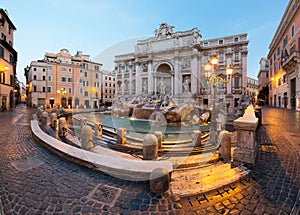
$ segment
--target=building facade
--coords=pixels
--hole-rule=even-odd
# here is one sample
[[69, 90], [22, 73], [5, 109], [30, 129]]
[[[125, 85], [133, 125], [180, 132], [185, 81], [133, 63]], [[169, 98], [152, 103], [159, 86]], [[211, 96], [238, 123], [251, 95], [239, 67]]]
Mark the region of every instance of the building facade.
[[269, 104], [274, 106], [296, 110], [300, 111], [300, 0], [290, 0], [269, 47], [268, 59], [270, 64], [270, 68], [269, 73], [270, 77], [269, 86]]
[[12, 110], [15, 106], [15, 100], [14, 89], [16, 81], [17, 52], [14, 48], [14, 32], [16, 28], [10, 19], [6, 10], [0, 8], [0, 48], [0, 99], [1, 103], [0, 106], [1, 110]]
[[256, 101], [258, 92], [258, 80], [248, 77], [247, 78], [247, 82], [246, 95], [252, 97], [252, 100], [253, 102]]
[[34, 106], [46, 105], [48, 107], [60, 106], [64, 107], [89, 108], [98, 108], [100, 104], [101, 94], [101, 64], [90, 61], [90, 55], [85, 55], [79, 50], [73, 57], [67, 49], [62, 49], [58, 54], [50, 53], [46, 53], [43, 60], [34, 61], [25, 69], [25, 73], [27, 85], [27, 94], [29, 105]]
[[106, 106], [111, 106], [115, 94], [116, 86], [115, 78], [115, 74], [114, 72], [104, 71], [102, 73], [102, 78], [101, 99], [101, 103], [105, 105]]
[[162, 22], [159, 28], [155, 30], [155, 36], [137, 42], [134, 53], [129, 53], [115, 56], [116, 92], [118, 96], [129, 99], [142, 95], [148, 95], [163, 94], [172, 97], [174, 101], [183, 102], [185, 98], [190, 97], [196, 98], [201, 106], [208, 105], [211, 101], [209, 93], [210, 89], [205, 80], [203, 67], [212, 55], [217, 55], [219, 59], [217, 70], [218, 75], [226, 78], [226, 67], [229, 63], [233, 66], [235, 75], [228, 84], [220, 86], [218, 91], [223, 98], [229, 98], [232, 107], [237, 102], [247, 85], [247, 61], [248, 45], [247, 34], [241, 34], [206, 40], [201, 40], [201, 32], [196, 28], [187, 31], [173, 32], [174, 27]]
[[267, 58], [261, 58], [259, 63], [260, 65], [260, 70], [259, 70], [257, 78], [258, 78], [258, 97], [264, 104], [268, 104], [269, 98], [269, 79], [270, 81], [269, 74], [269, 62]]

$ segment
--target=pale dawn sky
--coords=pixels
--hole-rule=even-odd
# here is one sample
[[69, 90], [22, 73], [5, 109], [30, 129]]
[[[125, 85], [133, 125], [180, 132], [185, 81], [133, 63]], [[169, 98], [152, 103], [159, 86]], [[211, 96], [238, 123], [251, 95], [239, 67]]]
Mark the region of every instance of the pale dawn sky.
[[[73, 56], [79, 50], [86, 54], [90, 54], [91, 59], [95, 58], [98, 54], [120, 42], [133, 38], [153, 36], [155, 30], [163, 21], [175, 26], [174, 31], [184, 31], [196, 27], [202, 32], [202, 40], [243, 33], [248, 33], [248, 76], [256, 79], [259, 68], [259, 59], [268, 55], [268, 48], [289, 1], [285, 0], [253, 0], [249, 1], [243, 0], [217, 0], [213, 1], [203, 0], [126, 0], [28, 0], [1, 0], [0, 7], [7, 10], [10, 18], [16, 27], [14, 47], [18, 53], [17, 76], [20, 81], [25, 82], [24, 69], [32, 60], [43, 59], [45, 52], [57, 53], [63, 48], [67, 48]], [[103, 59], [104, 69], [110, 69], [106, 65], [112, 64], [113, 58], [109, 63], [107, 59]]]

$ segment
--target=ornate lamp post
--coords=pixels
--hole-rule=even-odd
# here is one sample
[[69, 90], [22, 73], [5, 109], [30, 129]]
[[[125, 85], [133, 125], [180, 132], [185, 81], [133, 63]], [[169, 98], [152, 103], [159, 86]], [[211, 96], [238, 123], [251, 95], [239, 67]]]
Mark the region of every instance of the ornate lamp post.
[[227, 80], [217, 75], [217, 71], [216, 70], [218, 62], [218, 57], [216, 56], [212, 56], [207, 64], [205, 64], [204, 68], [206, 81], [208, 85], [210, 85], [213, 87], [212, 108], [211, 124], [210, 133], [210, 142], [214, 145], [216, 144], [218, 136], [217, 127], [217, 120], [216, 99], [216, 87], [220, 84], [225, 83], [225, 84], [229, 82], [230, 78], [233, 73], [233, 68], [229, 64], [226, 69], [227, 76]]

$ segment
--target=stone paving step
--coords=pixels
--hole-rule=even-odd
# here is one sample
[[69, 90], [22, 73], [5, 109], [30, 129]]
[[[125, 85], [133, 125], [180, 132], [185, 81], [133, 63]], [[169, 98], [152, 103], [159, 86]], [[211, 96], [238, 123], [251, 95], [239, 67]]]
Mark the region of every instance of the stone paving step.
[[231, 168], [231, 163], [223, 163], [219, 162], [219, 163], [205, 167], [192, 169], [188, 170], [178, 171], [174, 171], [172, 174], [172, 180], [170, 186], [173, 193], [183, 197], [188, 196], [204, 193], [214, 190], [237, 181], [249, 174], [249, 170], [242, 166]]

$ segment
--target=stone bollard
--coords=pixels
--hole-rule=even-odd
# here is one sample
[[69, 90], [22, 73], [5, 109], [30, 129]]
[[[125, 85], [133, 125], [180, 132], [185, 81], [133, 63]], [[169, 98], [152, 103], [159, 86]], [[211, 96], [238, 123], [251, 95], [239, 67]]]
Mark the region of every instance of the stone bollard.
[[91, 151], [92, 147], [93, 147], [92, 136], [92, 128], [90, 126], [86, 125], [82, 128], [81, 133], [81, 145], [83, 149]]
[[41, 121], [42, 125], [47, 126], [48, 120], [48, 112], [45, 111], [41, 113]]
[[193, 143], [195, 147], [199, 147], [203, 144], [201, 144], [201, 140], [202, 132], [199, 130], [194, 130], [193, 133], [192, 143]]
[[150, 188], [153, 193], [158, 194], [162, 194], [168, 190], [170, 186], [170, 177], [169, 173], [166, 169], [162, 168], [157, 168], [153, 170], [150, 175]]
[[59, 118], [58, 135], [63, 137], [67, 136], [67, 123], [65, 117], [60, 117], [62, 118]]
[[158, 142], [157, 137], [153, 134], [148, 134], [144, 137], [143, 142], [143, 160], [156, 160], [158, 156]]
[[82, 121], [80, 121], [81, 129], [86, 125], [87, 125], [87, 119], [84, 117], [83, 116], [80, 120]]
[[161, 131], [157, 131], [155, 132], [154, 133], [154, 134], [156, 137], [158, 141], [158, 149], [162, 149], [162, 132]]
[[57, 126], [57, 114], [55, 113], [51, 113], [50, 117], [51, 119], [51, 126], [54, 128], [58, 127]]
[[118, 128], [117, 131], [117, 144], [118, 144], [122, 145], [126, 143], [126, 128]]
[[258, 123], [258, 118], [255, 117], [254, 109], [252, 105], [249, 105], [245, 112], [245, 114], [241, 117], [235, 120], [234, 121], [234, 128], [237, 132], [237, 145], [235, 149], [234, 149], [232, 166], [237, 166], [242, 163], [250, 164], [254, 165], [255, 164], [258, 148], [255, 135]]
[[96, 123], [98, 124], [94, 124], [94, 128], [95, 136], [102, 137], [102, 132], [103, 124], [101, 123]]
[[231, 138], [229, 132], [225, 130], [222, 130], [219, 135], [219, 144], [220, 146], [219, 151], [220, 157], [222, 160], [229, 161], [231, 160]]

